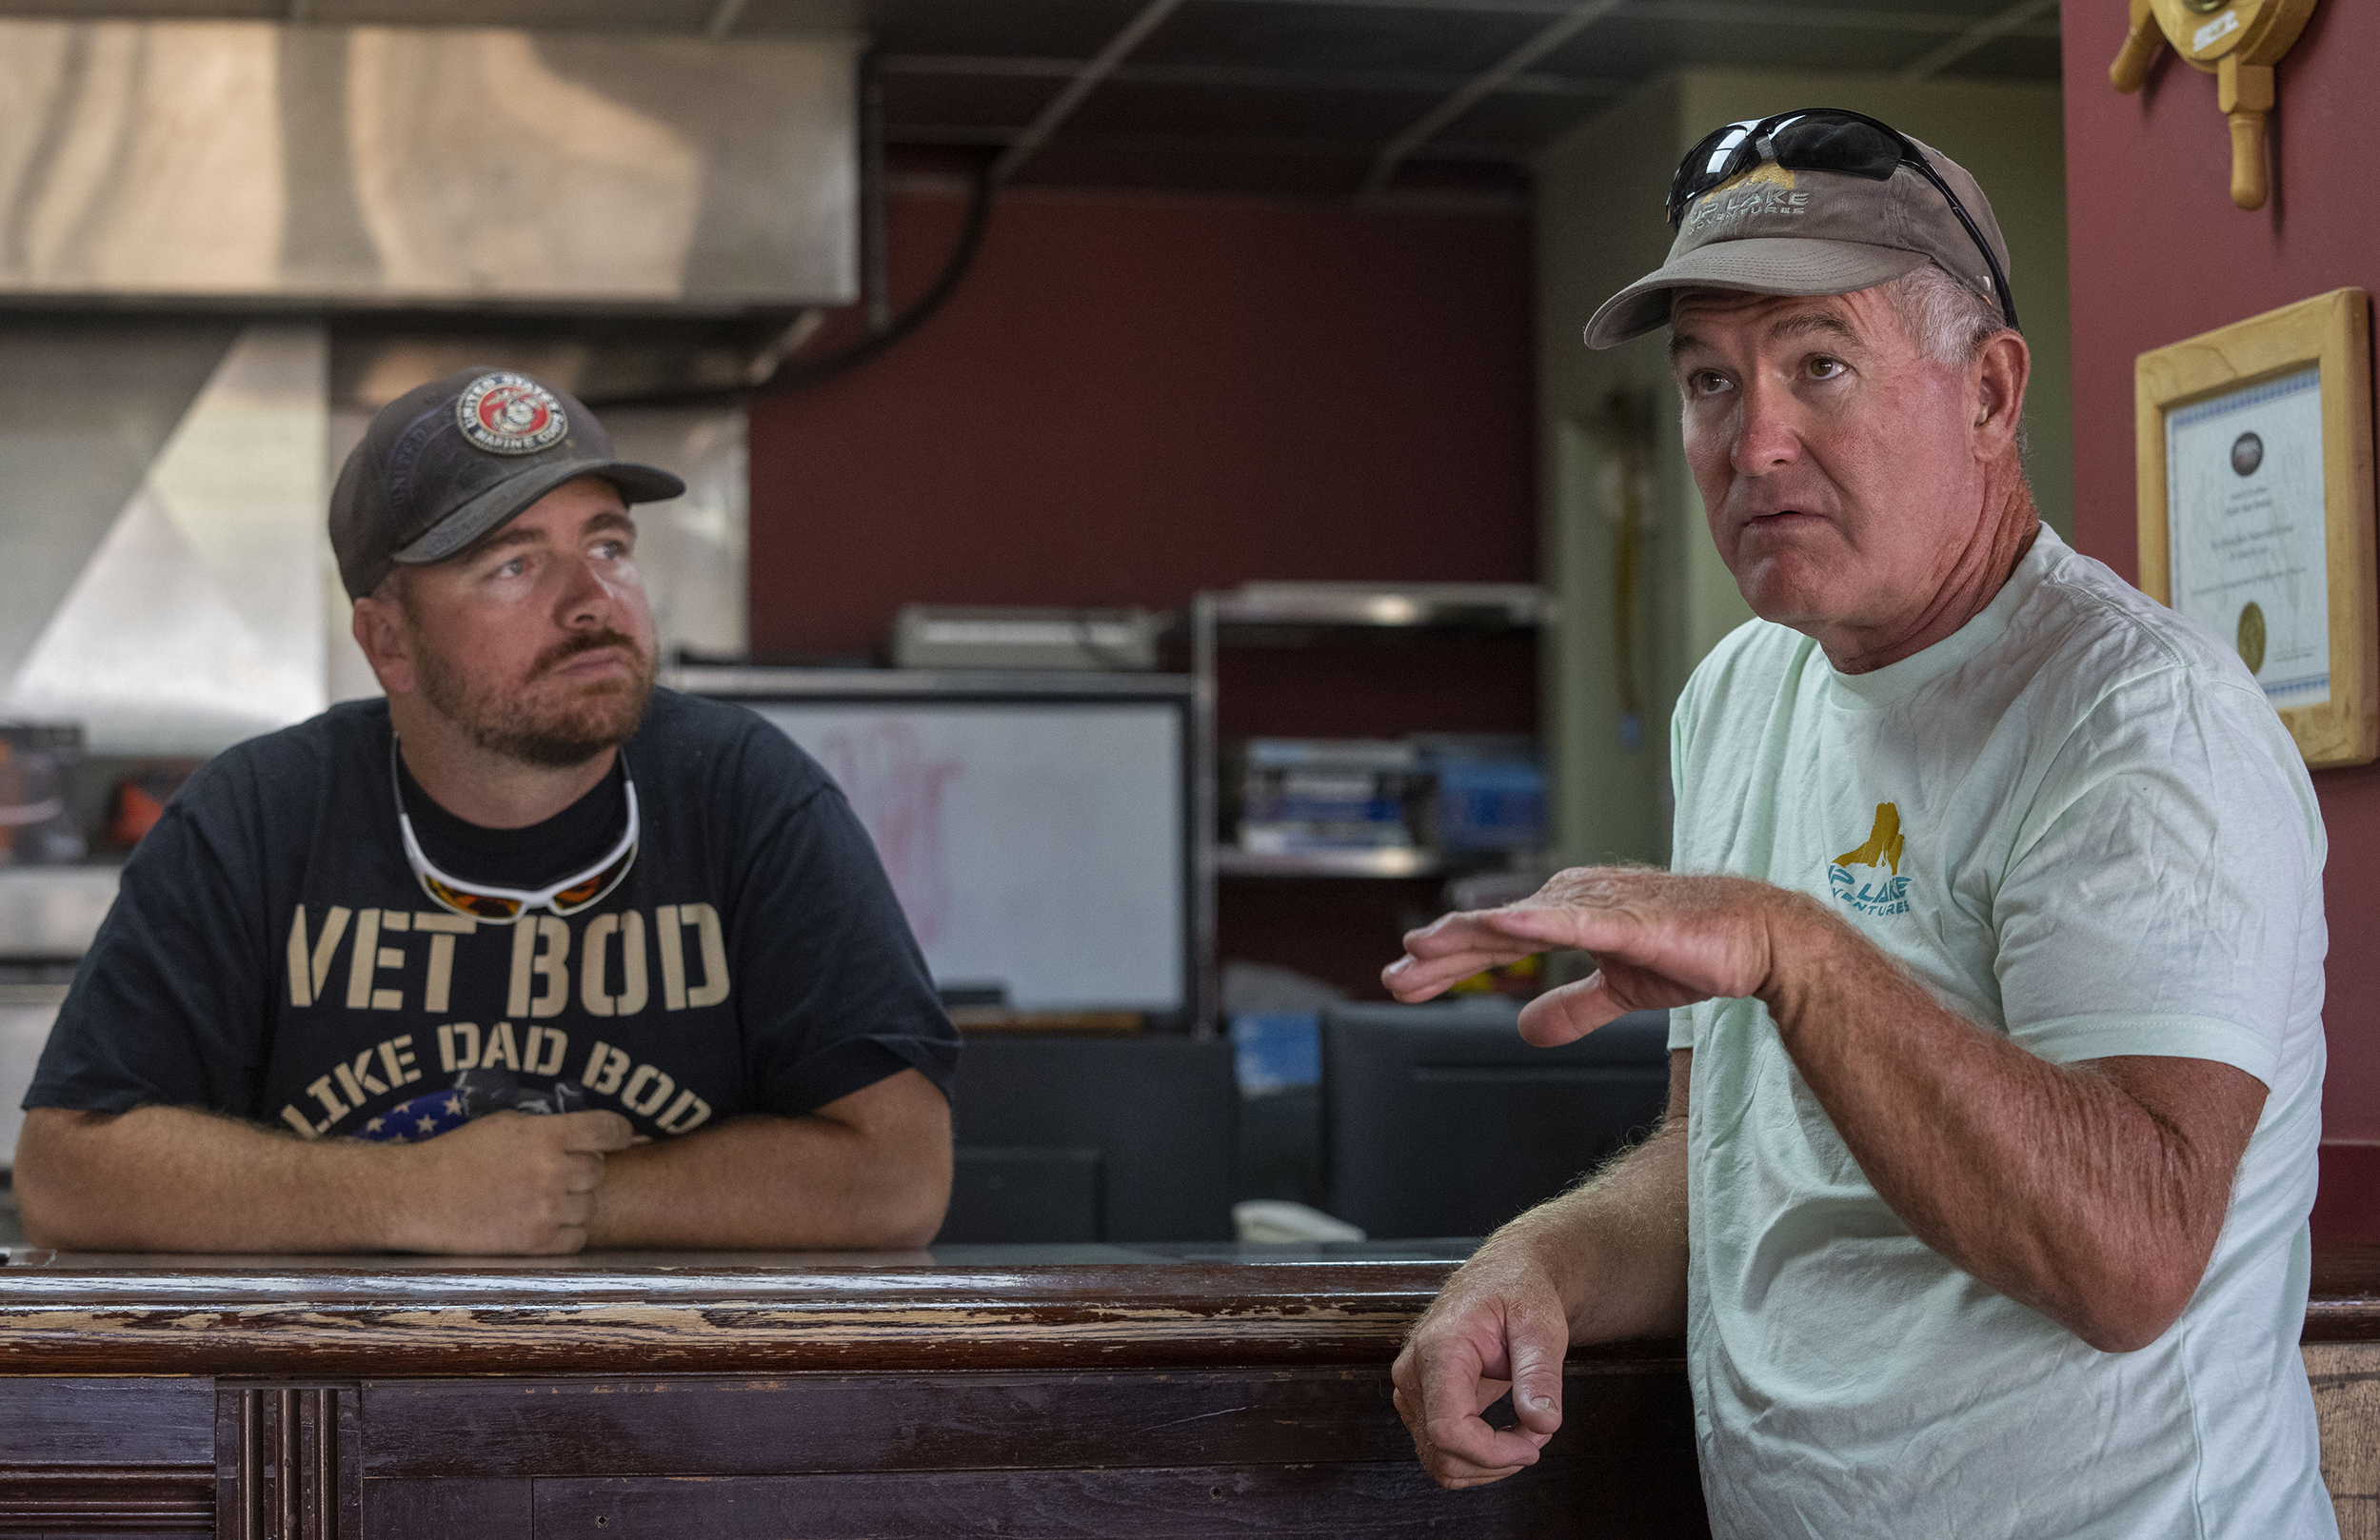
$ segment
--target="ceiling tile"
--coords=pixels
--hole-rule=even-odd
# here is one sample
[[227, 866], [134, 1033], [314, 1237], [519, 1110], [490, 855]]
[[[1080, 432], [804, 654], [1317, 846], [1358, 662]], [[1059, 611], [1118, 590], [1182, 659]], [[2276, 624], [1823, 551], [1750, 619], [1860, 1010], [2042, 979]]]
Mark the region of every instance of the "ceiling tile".
[[1259, 65], [1322, 69], [1471, 74], [1491, 66], [1542, 29], [1549, 19], [1541, 15], [1488, 10], [1307, 3], [1292, 0], [1252, 5], [1242, 0], [1189, 0], [1147, 39], [1135, 61]]
[[1563, 96], [1502, 93], [1486, 98], [1444, 129], [1444, 136], [1453, 141], [1507, 147], [1517, 153], [1532, 153], [1581, 121], [1614, 104], [1621, 93], [1616, 89], [1612, 94]]
[[1018, 185], [1136, 188], [1327, 198], [1342, 197], [1359, 185], [1370, 159], [1361, 153], [1284, 154], [1226, 145], [1173, 144], [1123, 141], [1059, 141], [1044, 147], [1021, 169]]
[[1392, 196], [1410, 196], [1418, 194], [1497, 194], [1517, 211], [1526, 210], [1531, 186], [1526, 168], [1507, 162], [1486, 162], [1447, 159], [1416, 158], [1401, 164], [1387, 188]]
[[1109, 82], [1087, 98], [1067, 123], [1067, 129], [1092, 133], [1216, 134], [1227, 137], [1333, 140], [1371, 146], [1396, 135], [1439, 101], [1435, 93], [1198, 88]]
[[1981, 78], [2031, 80], [2055, 82], [2062, 80], [2061, 40], [2056, 38], [2004, 37], [1985, 44], [1941, 69], [1942, 78]]
[[[1091, 58], [1141, 10], [1146, 0], [861, 0], [856, 20], [879, 47], [889, 52], [934, 55], [1035, 56], [1081, 60]], [[775, 28], [774, 13], [786, 0], [751, 0], [737, 31], [766, 31]]]
[[[1893, 30], [1893, 23], [1917, 18], [1934, 19], [1946, 27], [1971, 25], [2000, 15], [2015, 0], [1757, 0], [1757, 9], [1767, 11], [1798, 10], [1849, 23], [1865, 16], [1881, 20], [1885, 30]], [[1657, 12], [1663, 7], [1663, 0], [1639, 1], [1628, 9]]]
[[1550, 73], [1614, 78], [1648, 78], [1668, 70], [1697, 66], [1814, 70], [1894, 71], [1943, 41], [1943, 36], [1742, 23], [1723, 27], [1620, 16], [1600, 22], [1550, 55], [1538, 67]]
[[[1027, 165], [1022, 181], [1340, 197], [1360, 184], [1381, 145], [1567, 12], [1564, 0], [1184, 0]], [[902, 146], [947, 146], [962, 159], [1006, 142], [1061, 89], [1072, 69], [1097, 53], [1145, 9], [1145, 0], [0, 0], [0, 15], [286, 18], [293, 4], [320, 22], [490, 25], [703, 35], [724, 15], [738, 37], [855, 29], [868, 33], [891, 61], [884, 77], [888, 138]], [[1645, 78], [1694, 65], [1897, 71], [2004, 10], [2010, 0], [1624, 0], [1618, 13], [1597, 22], [1447, 128], [1400, 170], [1396, 186], [1507, 195], [1520, 184], [1516, 163]], [[2054, 11], [1945, 66], [1945, 78], [2058, 79]]]
[[1027, 125], [1063, 85], [1061, 79], [937, 75], [887, 74], [883, 81], [886, 129], [897, 137], [913, 127], [958, 125], [1020, 128]]

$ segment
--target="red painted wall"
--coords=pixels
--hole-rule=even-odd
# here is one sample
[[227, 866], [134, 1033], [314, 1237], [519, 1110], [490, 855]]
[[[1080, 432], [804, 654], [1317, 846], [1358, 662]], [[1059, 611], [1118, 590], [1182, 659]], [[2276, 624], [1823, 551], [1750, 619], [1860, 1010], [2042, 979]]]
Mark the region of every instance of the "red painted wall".
[[[1002, 195], [974, 270], [943, 310], [883, 358], [824, 386], [755, 404], [751, 415], [751, 638], [756, 656], [863, 652], [882, 646], [900, 602], [1180, 605], [1193, 591], [1267, 578], [1528, 581], [1536, 569], [1528, 225], [1519, 214], [1371, 212], [1342, 205], [1025, 190]], [[960, 198], [906, 194], [892, 204], [895, 295], [923, 287], [960, 221]]]
[[[2239, 212], [2229, 201], [2230, 141], [2211, 78], [2168, 55], [2143, 95], [2118, 96], [2106, 80], [2127, 25], [2122, 0], [2065, 0], [2062, 7], [2073, 360], [2076, 529], [2080, 548], [2131, 577], [2136, 569], [2132, 365], [2139, 352], [2343, 286], [2380, 291], [2380, 201], [2375, 201], [2370, 117], [2380, 53], [2380, 8], [2358, 0], [2325, 0], [2279, 74], [2272, 197], [2265, 210]], [[2316, 1232], [2380, 1239], [2380, 951], [2371, 944], [2380, 900], [2380, 765], [2315, 775], [2330, 843], [2326, 890], [2330, 939], [2327, 1021], [2330, 1053], [2323, 1192]]]
[[[1521, 214], [1386, 212], [1328, 204], [1030, 190], [1002, 197], [975, 267], [943, 310], [880, 360], [817, 389], [755, 403], [750, 415], [751, 647], [764, 660], [877, 652], [902, 602], [1180, 607], [1194, 592], [1258, 579], [1531, 581], [1536, 566], [1530, 239]], [[1537, 716], [1536, 649], [1526, 640], [1318, 649], [1232, 648], [1223, 660], [1218, 725], [1222, 738], [1531, 731]], [[1370, 997], [1402, 930], [1436, 914], [1437, 883], [1231, 881], [1221, 894], [1220, 955], [1293, 967]], [[897, 195], [891, 209], [895, 296], [925, 287], [962, 220], [961, 198]]]

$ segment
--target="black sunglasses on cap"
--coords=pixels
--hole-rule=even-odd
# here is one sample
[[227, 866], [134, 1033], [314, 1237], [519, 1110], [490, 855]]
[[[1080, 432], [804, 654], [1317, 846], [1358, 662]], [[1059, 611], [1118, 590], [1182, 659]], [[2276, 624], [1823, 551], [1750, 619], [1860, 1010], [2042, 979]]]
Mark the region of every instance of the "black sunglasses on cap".
[[1666, 208], [1669, 226], [1678, 227], [1696, 198], [1769, 160], [1785, 169], [1826, 171], [1887, 182], [1900, 166], [1909, 166], [1943, 195], [1955, 218], [1985, 257], [2003, 316], [2010, 329], [2020, 329], [2010, 286], [2000, 263], [1961, 201], [1913, 141], [1881, 121], [1843, 109], [1817, 109], [1779, 113], [1756, 121], [1729, 124], [1712, 132], [1688, 152], [1674, 174]]

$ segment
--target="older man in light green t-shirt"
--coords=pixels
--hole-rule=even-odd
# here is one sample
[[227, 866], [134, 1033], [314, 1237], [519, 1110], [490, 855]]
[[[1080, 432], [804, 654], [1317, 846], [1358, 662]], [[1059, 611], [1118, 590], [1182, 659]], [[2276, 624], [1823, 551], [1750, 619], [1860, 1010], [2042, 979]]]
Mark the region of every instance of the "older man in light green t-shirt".
[[[1717, 546], [1756, 615], [1697, 667], [1675, 716], [1676, 871], [1574, 870], [1520, 906], [1452, 917], [1413, 935], [1386, 979], [1407, 1000], [1547, 945], [1589, 949], [1600, 970], [1523, 1012], [1531, 1041], [1563, 1042], [1635, 1008], [1672, 1008], [1672, 1108], [1663, 1129], [1595, 1180], [1506, 1226], [1451, 1281], [1397, 1362], [1397, 1399], [1427, 1469], [1449, 1487], [1496, 1480], [1530, 1464], [1560, 1420], [1560, 1362], [1570, 1343], [1685, 1332], [1711, 1525], [1719, 1536], [2334, 1536], [2297, 1338], [2305, 1308], [2323, 1058], [2323, 828], [2304, 765], [2251, 674], [2220, 640], [2155, 604], [2041, 527], [2021, 471], [2019, 422], [2029, 366], [1996, 225], [1974, 182], [1950, 161], [1858, 114], [1817, 109], [1716, 130], [1677, 171], [1671, 260], [1598, 309], [1587, 335], [1598, 346], [1668, 325], [1687, 451]], [[1478, 1414], [1510, 1382], [1518, 1424], [1497, 1431]]]

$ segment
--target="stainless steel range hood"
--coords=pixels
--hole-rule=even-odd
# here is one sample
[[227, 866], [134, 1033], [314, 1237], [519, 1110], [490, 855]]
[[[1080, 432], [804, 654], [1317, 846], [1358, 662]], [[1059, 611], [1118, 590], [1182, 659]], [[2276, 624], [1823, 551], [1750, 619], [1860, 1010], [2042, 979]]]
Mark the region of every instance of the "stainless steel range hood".
[[271, 306], [587, 308], [724, 313], [848, 304], [857, 298], [855, 38], [714, 43], [676, 38], [435, 29], [291, 27], [265, 23], [0, 20], [0, 300], [258, 303]]

